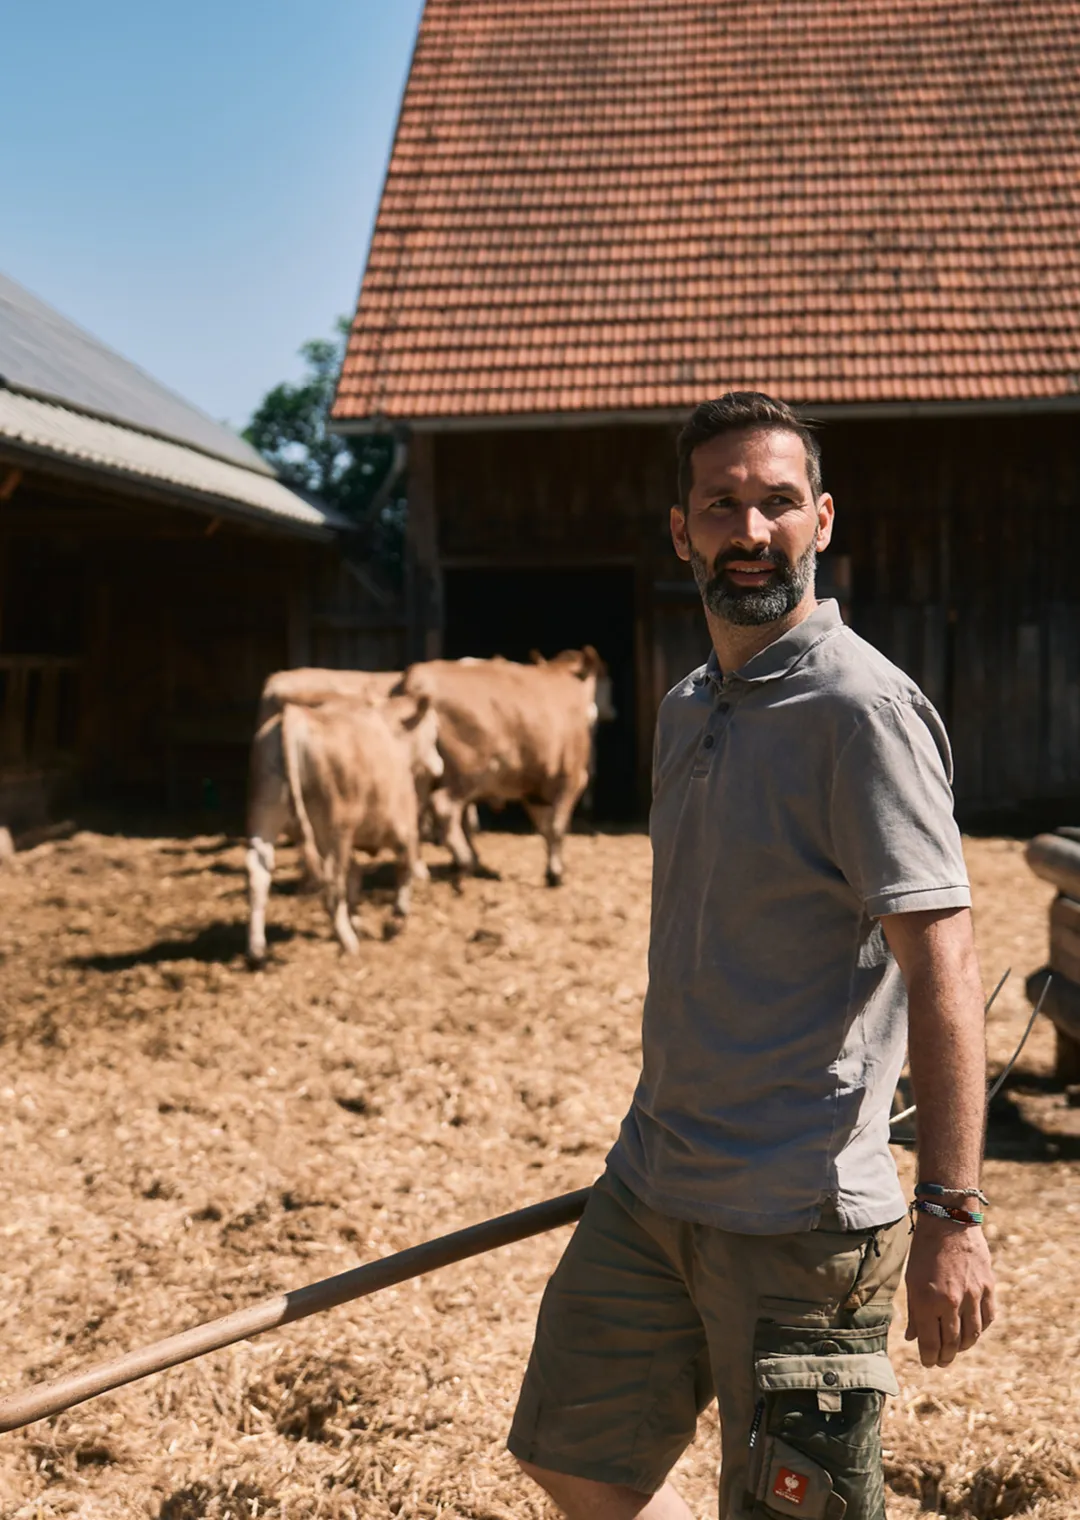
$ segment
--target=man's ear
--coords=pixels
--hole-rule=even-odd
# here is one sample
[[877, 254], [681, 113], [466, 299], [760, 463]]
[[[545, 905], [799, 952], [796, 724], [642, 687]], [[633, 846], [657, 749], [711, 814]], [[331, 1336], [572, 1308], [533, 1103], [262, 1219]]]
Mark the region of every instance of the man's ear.
[[684, 561], [690, 561], [690, 543], [687, 528], [687, 516], [682, 507], [674, 504], [670, 510], [670, 529], [673, 543], [677, 556]]
[[817, 510], [818, 528], [816, 540], [816, 549], [818, 553], [823, 552], [828, 546], [831, 540], [835, 513], [833, 499], [827, 492], [818, 499]]

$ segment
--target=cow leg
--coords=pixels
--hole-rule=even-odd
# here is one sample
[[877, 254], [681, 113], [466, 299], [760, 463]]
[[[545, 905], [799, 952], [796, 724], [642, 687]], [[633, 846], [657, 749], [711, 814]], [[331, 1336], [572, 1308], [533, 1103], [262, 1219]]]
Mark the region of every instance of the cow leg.
[[530, 818], [547, 845], [547, 858], [546, 883], [550, 888], [561, 884], [562, 867], [561, 858], [554, 833], [554, 808], [550, 805], [525, 800], [524, 805]]
[[359, 941], [350, 918], [348, 889], [350, 868], [352, 860], [352, 830], [339, 831], [334, 848], [334, 855], [325, 886], [325, 903], [332, 922], [335, 934], [344, 951], [351, 955], [358, 954], [360, 949]]
[[546, 875], [546, 884], [550, 887], [561, 886], [563, 875], [562, 844], [576, 805], [584, 786], [560, 794], [553, 805], [526, 802], [525, 806], [532, 820], [547, 844], [548, 856]]
[[455, 880], [459, 885], [461, 875], [465, 872], [490, 880], [500, 880], [498, 873], [482, 865], [463, 818], [467, 807], [462, 801], [450, 797], [441, 789], [432, 793], [432, 805], [444, 827], [443, 842], [452, 854], [455, 871]]
[[249, 890], [248, 960], [253, 965], [261, 965], [266, 959], [266, 937], [265, 928], [266, 910], [275, 862], [275, 853], [273, 843], [259, 836], [253, 836], [249, 840], [246, 856]]
[[388, 939], [400, 933], [404, 927], [411, 909], [412, 882], [415, 878], [416, 852], [414, 847], [406, 845], [397, 852], [396, 859], [396, 894], [391, 917], [384, 926], [384, 937]]
[[[496, 870], [486, 866], [480, 861], [475, 841], [475, 835], [480, 829], [478, 810], [474, 801], [460, 807], [459, 815], [461, 832], [472, 860], [472, 873], [482, 879], [497, 881], [501, 880], [501, 874]], [[491, 804], [501, 809], [502, 803]]]

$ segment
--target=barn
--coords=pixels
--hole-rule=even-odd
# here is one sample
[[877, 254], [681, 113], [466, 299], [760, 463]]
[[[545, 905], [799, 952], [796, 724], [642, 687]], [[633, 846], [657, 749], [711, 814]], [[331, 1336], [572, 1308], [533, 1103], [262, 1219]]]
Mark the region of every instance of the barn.
[[[284, 487], [248, 445], [14, 283], [0, 276], [0, 824], [17, 836], [95, 804], [153, 811], [240, 802], [258, 691], [269, 670], [319, 657], [338, 663], [332, 599], [342, 577], [338, 540], [349, 524]], [[319, 595], [330, 609], [328, 631], [318, 625]]]
[[667, 0], [426, 0], [333, 416], [343, 433], [396, 428], [410, 437], [410, 653], [483, 656], [594, 641], [613, 668], [620, 721], [602, 736], [598, 809], [614, 819], [640, 813], [647, 799], [651, 726], [661, 694], [703, 655], [704, 635], [693, 587], [667, 544], [675, 431], [693, 403], [731, 388], [766, 389], [821, 422], [826, 481], [838, 503], [837, 538], [820, 575], [855, 627], [917, 678], [946, 717], [955, 746], [958, 807], [968, 819], [1028, 806], [1058, 814], [1080, 800], [1080, 11], [1076, 0], [879, 0], [855, 7], [838, 0], [745, 0], [740, 5]]

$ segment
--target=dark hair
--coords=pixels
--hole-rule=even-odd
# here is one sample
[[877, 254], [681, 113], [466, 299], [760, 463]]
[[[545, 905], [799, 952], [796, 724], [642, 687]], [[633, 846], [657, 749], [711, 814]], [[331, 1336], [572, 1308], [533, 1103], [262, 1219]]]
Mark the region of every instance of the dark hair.
[[678, 436], [677, 443], [679, 505], [686, 512], [693, 477], [692, 456], [696, 448], [714, 438], [729, 432], [780, 429], [796, 434], [804, 444], [808, 480], [815, 504], [822, 492], [820, 443], [810, 427], [798, 418], [786, 404], [757, 391], [730, 391], [719, 398], [700, 403], [691, 414]]

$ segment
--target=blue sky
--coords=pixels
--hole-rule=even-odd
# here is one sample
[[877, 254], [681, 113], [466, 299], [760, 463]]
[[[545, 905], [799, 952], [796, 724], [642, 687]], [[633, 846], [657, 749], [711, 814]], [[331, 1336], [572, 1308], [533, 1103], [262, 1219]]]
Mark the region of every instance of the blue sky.
[[335, 317], [353, 308], [423, 0], [191, 0], [169, 5], [138, 0], [0, 0], [5, 125], [0, 133], [0, 269], [215, 417], [242, 426], [268, 387], [301, 372], [295, 351], [305, 338], [329, 334]]

